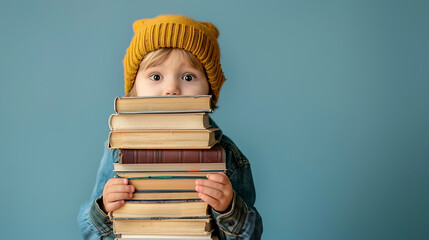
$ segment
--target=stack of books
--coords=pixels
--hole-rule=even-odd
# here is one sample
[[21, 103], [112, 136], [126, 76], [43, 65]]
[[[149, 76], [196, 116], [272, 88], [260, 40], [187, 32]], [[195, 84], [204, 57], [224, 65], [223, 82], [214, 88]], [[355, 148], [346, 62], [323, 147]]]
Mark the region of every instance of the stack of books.
[[116, 98], [114, 106], [116, 114], [111, 115], [109, 119], [109, 126], [111, 130], [109, 137], [109, 148], [119, 149], [119, 163], [114, 165], [114, 170], [117, 177], [126, 178], [136, 189], [131, 200], [126, 200], [124, 205], [111, 214], [115, 234], [120, 234], [120, 239], [153, 239], [164, 240], [171, 239], [182, 240], [189, 239], [200, 240], [215, 239], [212, 234], [214, 223], [207, 204], [199, 198], [195, 188], [195, 179], [204, 179], [208, 173], [213, 172], [225, 171], [225, 151], [218, 143], [215, 134], [219, 129], [210, 127], [208, 115], [211, 110], [211, 96], [207, 95], [199, 96], [177, 96]]

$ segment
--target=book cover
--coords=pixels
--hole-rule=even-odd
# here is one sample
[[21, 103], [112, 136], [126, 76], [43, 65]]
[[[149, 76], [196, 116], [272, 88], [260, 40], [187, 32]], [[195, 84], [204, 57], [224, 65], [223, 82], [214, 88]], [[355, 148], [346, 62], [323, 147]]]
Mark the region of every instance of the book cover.
[[166, 220], [117, 220], [113, 222], [113, 232], [116, 234], [123, 234], [134, 235], [141, 234], [164, 235], [189, 235], [193, 236], [198, 235], [202, 236], [206, 235], [210, 235], [213, 229], [213, 224], [214, 224], [212, 219], [168, 219]]
[[159, 114], [155, 113], [138, 113], [134, 114], [130, 113], [131, 114], [112, 114], [109, 118], [109, 127], [112, 131], [125, 130], [153, 129], [203, 129], [210, 128], [209, 117], [207, 113], [163, 113]]
[[152, 113], [175, 112], [212, 112], [211, 95], [174, 95], [172, 96], [159, 96], [137, 97], [117, 97], [114, 102], [114, 109], [116, 113]]
[[220, 144], [217, 144], [210, 149], [119, 149], [119, 162], [125, 164], [152, 163], [214, 163], [225, 162], [225, 151]]
[[221, 163], [174, 163], [152, 164], [126, 164], [114, 163], [114, 170], [117, 174], [124, 173], [152, 172], [170, 172], [172, 173], [177, 172], [197, 172], [201, 171], [206, 172], [217, 172], [226, 170], [226, 166], [225, 161]]
[[209, 128], [210, 129], [180, 130], [173, 129], [169, 130], [151, 130], [121, 131], [116, 131], [110, 132], [108, 140], [110, 150], [111, 149], [209, 149], [215, 145], [218, 141], [214, 133], [220, 130], [217, 128]]
[[135, 200], [127, 200], [123, 206], [116, 210], [112, 212], [112, 220], [138, 219], [153, 218], [157, 219], [178, 218], [187, 218], [191, 219], [198, 218], [209, 218], [208, 204], [200, 199], [196, 200], [173, 200], [157, 201]]

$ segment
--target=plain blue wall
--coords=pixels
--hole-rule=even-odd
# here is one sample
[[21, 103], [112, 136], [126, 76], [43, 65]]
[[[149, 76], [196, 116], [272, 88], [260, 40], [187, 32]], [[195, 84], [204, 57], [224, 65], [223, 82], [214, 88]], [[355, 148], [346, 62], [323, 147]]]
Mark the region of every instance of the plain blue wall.
[[225, 133], [231, 137], [251, 161], [257, 192], [256, 206], [263, 217], [265, 239], [429, 239], [429, 5], [427, 1], [190, 1], [53, 1], [3, 1], [0, 8], [0, 104], [1, 196], [0, 227], [3, 239], [80, 239], [76, 217], [81, 203], [89, 198], [108, 131], [107, 118], [113, 111], [113, 99], [123, 94], [123, 78], [122, 59], [132, 36], [133, 20], [171, 13], [188, 15], [199, 20], [212, 21], [219, 29], [223, 69], [227, 78], [220, 95], [219, 108], [213, 116]]

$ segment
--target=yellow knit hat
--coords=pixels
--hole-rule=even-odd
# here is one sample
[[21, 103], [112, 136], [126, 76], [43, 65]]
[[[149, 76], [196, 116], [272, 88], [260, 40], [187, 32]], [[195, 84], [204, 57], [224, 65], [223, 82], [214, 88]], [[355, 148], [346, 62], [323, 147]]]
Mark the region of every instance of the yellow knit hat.
[[130, 92], [134, 84], [139, 65], [146, 54], [152, 51], [162, 48], [179, 48], [191, 52], [202, 64], [206, 72], [213, 95], [213, 99], [215, 103], [217, 102], [221, 86], [226, 79], [222, 71], [220, 63], [220, 51], [217, 39], [219, 33], [216, 27], [212, 24], [208, 22], [200, 22], [185, 16], [177, 15], [161, 15], [151, 19], [144, 19], [138, 20], [133, 23], [133, 29], [135, 34], [128, 48], [123, 61], [124, 68], [125, 94]]

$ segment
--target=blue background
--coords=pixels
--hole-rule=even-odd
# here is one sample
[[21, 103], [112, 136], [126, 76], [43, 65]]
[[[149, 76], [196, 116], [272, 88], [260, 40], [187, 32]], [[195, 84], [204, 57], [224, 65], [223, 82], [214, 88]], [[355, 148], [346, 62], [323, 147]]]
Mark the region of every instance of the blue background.
[[108, 133], [107, 119], [113, 112], [113, 98], [123, 95], [123, 77], [122, 60], [133, 34], [131, 25], [134, 20], [170, 13], [187, 15], [196, 19], [213, 22], [220, 29], [221, 62], [227, 78], [221, 92], [219, 106], [213, 117], [227, 135], [231, 137], [251, 161], [257, 192], [256, 206], [263, 218], [265, 239], [429, 239], [429, 5], [427, 1], [218, 1], [2, 1], [0, 9], [0, 95], [1, 207], [0, 228], [4, 239], [80, 239], [76, 218], [80, 204], [89, 198]]

